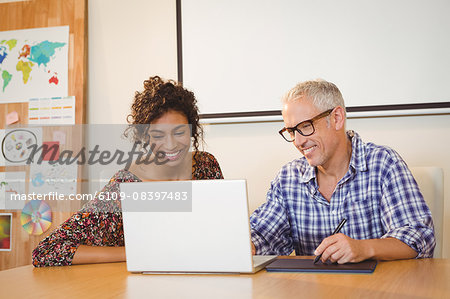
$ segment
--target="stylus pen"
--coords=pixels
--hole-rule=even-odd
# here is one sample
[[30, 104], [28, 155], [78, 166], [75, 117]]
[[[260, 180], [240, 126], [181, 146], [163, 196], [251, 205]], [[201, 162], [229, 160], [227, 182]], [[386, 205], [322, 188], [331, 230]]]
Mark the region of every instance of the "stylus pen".
[[[347, 219], [345, 218], [343, 218], [332, 234], [333, 235], [339, 233], [339, 232], [345, 223], [346, 223]], [[321, 254], [317, 256], [316, 256], [314, 260], [314, 264], [315, 264], [319, 261], [322, 256], [322, 254]]]

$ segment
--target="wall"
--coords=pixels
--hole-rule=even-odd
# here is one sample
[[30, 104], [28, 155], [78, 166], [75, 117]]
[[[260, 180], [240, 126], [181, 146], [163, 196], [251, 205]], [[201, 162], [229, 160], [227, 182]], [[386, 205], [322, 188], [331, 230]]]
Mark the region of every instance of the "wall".
[[175, 1], [153, 0], [144, 1], [136, 0], [127, 1], [117, 0], [89, 0], [88, 5], [88, 37], [88, 67], [89, 71], [88, 88], [89, 103], [88, 108], [88, 123], [106, 124], [113, 123], [125, 123], [133, 97], [135, 91], [143, 89], [143, 81], [151, 76], [157, 74], [165, 78], [177, 79], [177, 63]]
[[[166, 78], [177, 78], [176, 55], [176, 34], [175, 1], [154, 0], [148, 1], [90, 0], [88, 8], [89, 14], [89, 55], [88, 122], [100, 124], [123, 123], [128, 112], [134, 91], [141, 88], [143, 79], [156, 74]], [[277, 132], [283, 125], [281, 121], [260, 123], [220, 124], [206, 126], [206, 149], [214, 154], [218, 159], [226, 178], [244, 178], [248, 179], [250, 206], [252, 210], [263, 202], [270, 182], [284, 163], [299, 156], [295, 148], [281, 139]], [[438, 166], [444, 169], [444, 186], [450, 186], [450, 114], [437, 116], [424, 116], [348, 119], [347, 128], [356, 130], [365, 140], [390, 146], [398, 151], [410, 166]], [[444, 235], [450, 231], [450, 187], [445, 190], [444, 225]], [[443, 256], [450, 259], [450, 237], [444, 240]], [[135, 31], [127, 31], [126, 28], [134, 28], [141, 28]]]

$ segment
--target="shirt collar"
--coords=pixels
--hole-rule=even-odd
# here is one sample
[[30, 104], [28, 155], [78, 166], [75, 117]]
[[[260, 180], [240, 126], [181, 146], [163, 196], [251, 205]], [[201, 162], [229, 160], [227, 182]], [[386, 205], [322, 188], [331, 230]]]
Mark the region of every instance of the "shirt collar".
[[[367, 171], [367, 166], [365, 158], [365, 149], [364, 144], [362, 140], [358, 134], [352, 130], [347, 131], [347, 137], [351, 140], [352, 146], [352, 153], [349, 168], [358, 171]], [[311, 179], [316, 178], [316, 174], [315, 167], [312, 167], [308, 164], [306, 168], [301, 177], [301, 182], [305, 183], [309, 182]]]
[[350, 167], [357, 171], [365, 171], [367, 170], [367, 166], [365, 156], [365, 146], [362, 140], [358, 134], [352, 130], [347, 131], [347, 137], [351, 140], [352, 146], [352, 154], [350, 162]]
[[309, 166], [308, 162], [306, 162], [307, 164], [306, 170], [303, 173], [301, 180], [303, 183], [307, 183], [308, 182], [314, 178], [316, 178], [316, 174], [315, 167], [313, 167]]

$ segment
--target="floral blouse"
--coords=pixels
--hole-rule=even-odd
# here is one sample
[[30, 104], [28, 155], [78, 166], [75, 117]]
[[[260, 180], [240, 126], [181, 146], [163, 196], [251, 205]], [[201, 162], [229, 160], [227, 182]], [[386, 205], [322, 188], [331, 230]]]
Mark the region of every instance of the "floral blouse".
[[[124, 238], [122, 214], [117, 206], [121, 201], [113, 201], [111, 205], [116, 205], [107, 213], [104, 206], [99, 209], [98, 205], [102, 205], [106, 203], [96, 198], [87, 204], [79, 211], [74, 214], [57, 228], [48, 236], [42, 240], [32, 253], [32, 262], [35, 267], [54, 266], [63, 266], [72, 264], [72, 260], [79, 245], [98, 246], [124, 246]], [[193, 179], [197, 180], [208, 179], [224, 179], [219, 165], [214, 156], [206, 152], [197, 152], [196, 159], [193, 169]], [[116, 193], [117, 199], [120, 199], [119, 193], [120, 193], [119, 185], [123, 182], [140, 182], [141, 180], [134, 174], [126, 170], [120, 170], [112, 177], [108, 183], [99, 194], [109, 194]], [[107, 201], [110, 206], [112, 201]]]

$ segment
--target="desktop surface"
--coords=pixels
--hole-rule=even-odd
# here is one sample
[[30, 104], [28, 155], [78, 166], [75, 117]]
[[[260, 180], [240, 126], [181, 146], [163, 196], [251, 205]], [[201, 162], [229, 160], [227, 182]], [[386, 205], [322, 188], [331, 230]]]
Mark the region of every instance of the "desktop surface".
[[[30, 265], [12, 269], [0, 271], [1, 290], [0, 298], [14, 298], [20, 296], [26, 298], [81, 297], [119, 297], [192, 298], [336, 298], [352, 297], [401, 298], [407, 297], [426, 298], [450, 298], [450, 259], [419, 259], [384, 262], [379, 262], [373, 274], [287, 273], [270, 273], [263, 270], [255, 274], [227, 275], [150, 275], [134, 274], [127, 271], [126, 263], [114, 263], [42, 268], [34, 268]], [[303, 258], [301, 257], [286, 257], [290, 258]]]

